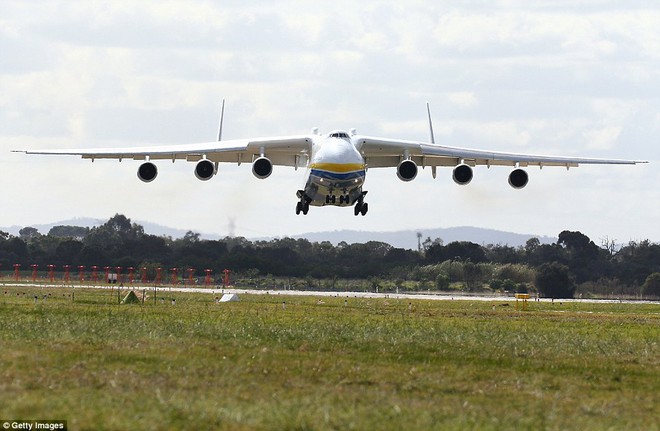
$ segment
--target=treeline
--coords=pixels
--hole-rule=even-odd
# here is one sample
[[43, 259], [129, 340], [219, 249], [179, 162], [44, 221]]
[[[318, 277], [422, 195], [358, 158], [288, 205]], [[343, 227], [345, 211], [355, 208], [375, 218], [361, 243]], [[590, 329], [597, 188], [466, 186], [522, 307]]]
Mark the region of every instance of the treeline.
[[30, 227], [23, 228], [17, 237], [0, 231], [0, 269], [6, 273], [17, 263], [26, 268], [36, 264], [44, 270], [48, 265], [97, 266], [148, 268], [152, 280], [156, 267], [189, 269], [194, 267], [196, 276], [204, 276], [204, 269], [211, 269], [217, 277], [226, 268], [231, 269], [235, 279], [245, 277], [261, 279], [288, 278], [298, 283], [336, 289], [341, 280], [357, 280], [359, 285], [367, 289], [449, 290], [454, 289], [477, 291], [486, 289], [509, 291], [539, 291], [547, 296], [568, 297], [576, 294], [592, 294], [612, 296], [660, 296], [660, 287], [653, 281], [660, 278], [660, 245], [647, 241], [631, 242], [621, 247], [609, 242], [599, 246], [581, 232], [563, 231], [554, 244], [541, 244], [537, 238], [531, 238], [522, 248], [503, 245], [481, 245], [464, 241], [445, 244], [440, 239], [424, 241], [422, 250], [401, 249], [382, 242], [373, 241], [361, 244], [313, 242], [303, 239], [284, 238], [267, 241], [250, 241], [241, 237], [229, 237], [219, 240], [201, 240], [199, 234], [190, 231], [180, 239], [146, 234], [142, 226], [118, 214], [99, 227], [55, 226], [45, 235]]

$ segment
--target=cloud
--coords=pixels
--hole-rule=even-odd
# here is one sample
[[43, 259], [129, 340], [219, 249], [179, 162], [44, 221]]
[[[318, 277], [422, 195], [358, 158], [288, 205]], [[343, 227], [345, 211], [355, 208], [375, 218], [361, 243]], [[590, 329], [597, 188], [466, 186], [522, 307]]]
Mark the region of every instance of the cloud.
[[448, 94], [448, 100], [452, 103], [461, 108], [470, 108], [475, 106], [478, 104], [478, 100], [474, 92], [453, 92]]
[[[224, 137], [229, 138], [305, 133], [314, 125], [323, 130], [356, 127], [361, 133], [407, 139], [428, 140], [425, 101], [430, 101], [437, 142], [496, 150], [603, 157], [659, 159], [660, 119], [660, 8], [643, 1], [566, 1], [530, 2], [519, 0], [429, 2], [338, 1], [334, 3], [167, 1], [48, 2], [5, 1], [0, 20], [0, 144], [4, 148], [50, 148], [200, 142], [214, 139], [222, 97], [226, 98]], [[121, 210], [129, 217], [213, 232], [235, 216], [237, 230], [267, 231], [280, 235], [324, 228], [394, 229], [467, 224], [549, 234], [569, 223], [623, 239], [634, 230], [660, 240], [653, 203], [659, 201], [660, 180], [648, 167], [533, 171], [529, 188], [516, 192], [506, 186], [507, 169], [478, 170], [472, 185], [458, 188], [450, 181], [451, 171], [440, 170], [435, 181], [426, 170], [412, 183], [402, 184], [392, 171], [369, 171], [370, 214], [356, 219], [349, 210], [315, 207], [308, 217], [294, 217], [295, 191], [302, 185], [304, 172], [279, 169], [266, 181], [255, 181], [246, 165], [221, 167], [221, 175], [204, 184], [193, 178], [191, 163], [162, 163], [157, 181], [144, 185], [135, 178], [137, 163], [91, 163], [69, 158], [52, 159], [0, 153], [3, 184], [20, 184], [4, 197], [9, 202], [22, 202], [28, 189], [53, 217], [89, 216], [108, 217]], [[47, 216], [27, 205], [15, 205], [0, 214], [0, 224], [22, 224]], [[620, 205], [644, 210], [634, 227], [614, 212]], [[190, 211], [190, 202], [204, 202], [203, 211]]]

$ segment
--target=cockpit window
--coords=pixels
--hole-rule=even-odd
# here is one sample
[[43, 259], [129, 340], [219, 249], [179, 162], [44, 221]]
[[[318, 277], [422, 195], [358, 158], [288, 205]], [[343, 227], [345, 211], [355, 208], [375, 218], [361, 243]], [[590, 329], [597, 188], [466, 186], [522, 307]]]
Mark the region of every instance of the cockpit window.
[[345, 138], [345, 139], [349, 138], [348, 134], [346, 132], [340, 131], [334, 131], [336, 132], [331, 132], [329, 135], [329, 137], [340, 138]]

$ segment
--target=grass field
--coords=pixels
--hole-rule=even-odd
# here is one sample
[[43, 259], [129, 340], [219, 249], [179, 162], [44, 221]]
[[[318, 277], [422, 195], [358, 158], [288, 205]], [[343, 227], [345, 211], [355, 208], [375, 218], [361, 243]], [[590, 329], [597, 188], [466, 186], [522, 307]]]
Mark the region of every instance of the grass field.
[[76, 289], [74, 303], [71, 289], [0, 287], [0, 419], [66, 419], [70, 429], [342, 429], [514, 429], [545, 430], [660, 429], [660, 304], [530, 303], [529, 311], [519, 312], [510, 306], [478, 301], [437, 301], [339, 298], [283, 297], [272, 295], [242, 295], [241, 302], [217, 304], [211, 294], [170, 293], [165, 300], [148, 298], [144, 304], [117, 306], [117, 292]]

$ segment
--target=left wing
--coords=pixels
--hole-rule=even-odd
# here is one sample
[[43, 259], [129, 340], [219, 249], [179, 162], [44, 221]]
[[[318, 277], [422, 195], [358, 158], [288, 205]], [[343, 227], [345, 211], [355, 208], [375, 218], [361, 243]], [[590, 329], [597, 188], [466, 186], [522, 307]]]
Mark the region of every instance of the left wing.
[[365, 136], [354, 136], [357, 147], [363, 155], [368, 167], [397, 167], [402, 160], [409, 159], [422, 166], [456, 166], [464, 164], [470, 166], [484, 165], [489, 166], [495, 165], [524, 167], [529, 166], [553, 166], [576, 167], [580, 164], [621, 164], [632, 165], [640, 163], [647, 163], [646, 161], [552, 156], [516, 153], [499, 152], [471, 149], [404, 140], [396, 140]]
[[15, 150], [13, 151], [28, 154], [51, 155], [78, 155], [85, 159], [117, 159], [150, 160], [163, 159], [197, 161], [204, 159], [217, 163], [222, 162], [253, 162], [256, 158], [266, 156], [274, 165], [291, 166], [296, 167], [305, 165], [312, 147], [312, 137], [304, 135], [291, 136], [271, 137], [249, 139], [220, 141], [194, 144], [155, 146], [113, 148], [81, 149], [29, 150]]

